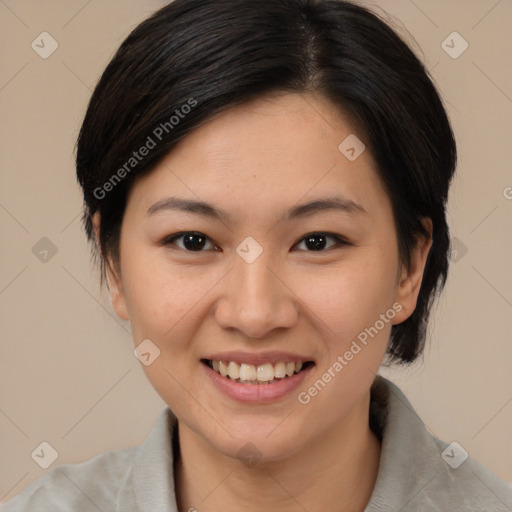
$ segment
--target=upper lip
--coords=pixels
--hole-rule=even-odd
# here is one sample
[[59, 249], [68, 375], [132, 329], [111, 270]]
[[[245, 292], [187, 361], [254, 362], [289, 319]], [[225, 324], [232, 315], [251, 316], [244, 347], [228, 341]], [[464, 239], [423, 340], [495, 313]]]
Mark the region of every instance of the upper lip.
[[215, 353], [203, 358], [206, 359], [220, 361], [231, 361], [242, 364], [262, 365], [268, 363], [274, 364], [280, 362], [300, 362], [304, 363], [308, 361], [314, 361], [310, 358], [290, 352], [278, 351], [269, 351], [257, 353], [252, 353], [240, 351], [228, 351], [230, 352]]

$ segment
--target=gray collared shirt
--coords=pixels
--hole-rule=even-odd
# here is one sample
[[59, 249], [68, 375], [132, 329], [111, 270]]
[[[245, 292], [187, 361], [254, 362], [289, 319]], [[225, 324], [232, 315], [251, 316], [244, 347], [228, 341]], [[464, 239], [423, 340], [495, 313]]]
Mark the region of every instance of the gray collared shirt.
[[[365, 512], [478, 512], [512, 512], [512, 487], [470, 457], [466, 458], [462, 448], [442, 441], [429, 433], [406, 397], [394, 383], [378, 375], [373, 384], [370, 410], [372, 427], [381, 439], [381, 456], [376, 484]], [[169, 408], [164, 408], [152, 431], [141, 446], [105, 452], [83, 463], [57, 466], [31, 484], [19, 494], [2, 506], [2, 512], [177, 512], [173, 471], [173, 440], [176, 433], [177, 420]]]

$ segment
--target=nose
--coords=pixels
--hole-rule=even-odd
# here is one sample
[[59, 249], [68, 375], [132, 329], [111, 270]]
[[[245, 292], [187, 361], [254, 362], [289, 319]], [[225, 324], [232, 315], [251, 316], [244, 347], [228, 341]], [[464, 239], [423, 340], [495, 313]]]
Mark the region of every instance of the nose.
[[225, 329], [235, 329], [243, 333], [244, 337], [257, 339], [267, 337], [275, 329], [292, 327], [298, 320], [298, 304], [295, 295], [286, 282], [286, 277], [272, 259], [270, 255], [266, 256], [264, 251], [256, 260], [249, 263], [236, 254], [233, 267], [223, 281], [222, 295], [216, 303], [215, 312], [215, 318], [218, 325]]

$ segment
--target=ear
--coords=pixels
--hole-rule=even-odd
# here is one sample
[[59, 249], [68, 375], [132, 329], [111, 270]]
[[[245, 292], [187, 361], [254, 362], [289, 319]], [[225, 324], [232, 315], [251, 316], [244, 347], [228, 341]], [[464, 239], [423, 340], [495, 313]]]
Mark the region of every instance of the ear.
[[412, 315], [415, 309], [422, 281], [427, 258], [433, 242], [432, 238], [433, 226], [430, 218], [423, 218], [422, 223], [429, 234], [428, 238], [419, 234], [415, 245], [411, 252], [411, 258], [409, 270], [402, 265], [398, 278], [396, 292], [396, 302], [402, 305], [402, 309], [395, 316], [393, 324], [400, 324]]
[[110, 256], [105, 256], [101, 250], [100, 239], [100, 216], [98, 211], [93, 216], [92, 222], [93, 224], [97, 246], [100, 250], [104, 265], [106, 279], [112, 307], [117, 316], [124, 320], [129, 320], [128, 312], [119, 269], [117, 269]]

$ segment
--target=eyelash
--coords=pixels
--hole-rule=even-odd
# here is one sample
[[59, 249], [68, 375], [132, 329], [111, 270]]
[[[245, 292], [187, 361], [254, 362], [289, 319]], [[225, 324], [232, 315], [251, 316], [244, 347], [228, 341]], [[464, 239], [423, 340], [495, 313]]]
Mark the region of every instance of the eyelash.
[[[324, 236], [335, 240], [336, 244], [326, 249], [315, 251], [309, 250], [304, 252], [316, 253], [314, 252], [324, 253], [332, 249], [338, 248], [344, 246], [352, 245], [340, 236], [333, 233], [316, 231], [304, 235], [294, 246], [301, 243], [309, 237], [318, 236]], [[203, 237], [212, 243], [212, 242], [207, 236], [202, 233], [193, 231], [187, 231], [183, 232], [180, 232], [169, 236], [162, 240], [162, 245], [167, 247], [175, 244], [175, 241], [187, 235], [194, 235]], [[196, 253], [205, 252], [205, 250], [191, 251], [184, 248], [178, 247], [178, 249], [189, 253]]]

